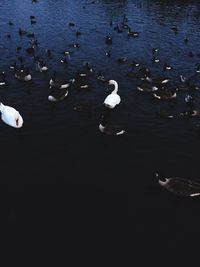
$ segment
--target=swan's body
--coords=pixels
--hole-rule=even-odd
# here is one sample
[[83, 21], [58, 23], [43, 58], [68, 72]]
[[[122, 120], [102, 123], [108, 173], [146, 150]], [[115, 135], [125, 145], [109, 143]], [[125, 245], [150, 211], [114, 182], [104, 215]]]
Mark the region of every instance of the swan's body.
[[111, 109], [115, 108], [117, 104], [118, 105], [121, 101], [121, 99], [119, 95], [117, 94], [118, 90], [118, 84], [117, 82], [113, 80], [109, 80], [109, 85], [114, 85], [115, 88], [114, 89], [111, 94], [110, 94], [105, 98], [104, 102], [105, 106]]
[[15, 128], [21, 128], [23, 124], [23, 120], [22, 117], [17, 110], [16, 110], [12, 107], [4, 105], [5, 104], [0, 103], [0, 105], [1, 119], [2, 119], [4, 123]]
[[[163, 178], [158, 180], [159, 184], [170, 192], [179, 196], [184, 197], [191, 197], [200, 196], [200, 183], [195, 182], [191, 180], [182, 178], [177, 178], [173, 177], [175, 178]], [[156, 174], [157, 179], [158, 178], [158, 174]]]

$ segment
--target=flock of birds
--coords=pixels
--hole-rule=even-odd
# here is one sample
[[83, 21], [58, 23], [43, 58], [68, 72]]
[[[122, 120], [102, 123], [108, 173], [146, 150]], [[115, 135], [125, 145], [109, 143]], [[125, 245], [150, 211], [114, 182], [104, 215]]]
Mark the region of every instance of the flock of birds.
[[[180, 74], [180, 80], [178, 85], [174, 87], [171, 86], [170, 79], [166, 77], [153, 77], [150, 70], [144, 66], [142, 68], [138, 62], [133, 61], [131, 64], [131, 70], [127, 72], [127, 76], [131, 78], [135, 78], [140, 81], [136, 89], [140, 92], [145, 92], [152, 93], [153, 97], [159, 100], [168, 100], [175, 99], [179, 91], [188, 92], [185, 96], [185, 101], [188, 105], [189, 109], [185, 112], [181, 112], [178, 116], [200, 116], [200, 111], [194, 109], [194, 97], [189, 93], [200, 88], [194, 83], [194, 79], [200, 72], [200, 64], [196, 63], [196, 68], [192, 77], [185, 77]], [[107, 80], [100, 71], [97, 76], [97, 80], [112, 87], [112, 92], [107, 96], [103, 102], [103, 111], [101, 116], [101, 120], [99, 124], [99, 131], [105, 134], [118, 136], [125, 134], [125, 128], [118, 126], [110, 125], [110, 118], [113, 111], [121, 103], [121, 98], [118, 92], [118, 82], [112, 79]], [[84, 67], [84, 71], [78, 71], [72, 79], [65, 81], [59, 79], [56, 71], [54, 71], [52, 76], [49, 81], [49, 91], [48, 100], [51, 102], [56, 102], [64, 100], [68, 96], [69, 88], [74, 85], [79, 86], [80, 89], [88, 88], [88, 84], [82, 82], [86, 76], [94, 72], [93, 68], [87, 62]], [[200, 196], [200, 184], [194, 182], [186, 179], [178, 178], [161, 178], [156, 174], [160, 185], [176, 195], [188, 197]], [[32, 56], [34, 63], [39, 71], [45, 73], [49, 71], [49, 67], [45, 60], [36, 53], [39, 43], [35, 34], [19, 28], [18, 33], [21, 38], [25, 37], [29, 38], [30, 47], [26, 48], [27, 54]], [[1, 118], [3, 122], [12, 127], [20, 129], [23, 125], [23, 119], [19, 112], [13, 107], [5, 105], [1, 101], [0, 106]], [[32, 79], [30, 68], [24, 65], [24, 57], [19, 56], [10, 67], [16, 79], [25, 83], [30, 82]], [[128, 23], [128, 18], [124, 15], [122, 22], [114, 26], [112, 20], [109, 27], [113, 27], [113, 30], [119, 33], [126, 32], [129, 38], [138, 38], [141, 34], [136, 31], [132, 31]], [[158, 48], [152, 48], [152, 63], [155, 64], [159, 62], [158, 52]], [[59, 61], [64, 65], [67, 65], [71, 55], [70, 51], [63, 51], [64, 58]], [[5, 87], [8, 83], [5, 72], [1, 72], [0, 77], [0, 87]], [[112, 35], [108, 34], [105, 38], [105, 42], [108, 46], [112, 46]], [[163, 71], [166, 72], [172, 70], [173, 67], [164, 62]], [[176, 115], [165, 112], [160, 116], [167, 118], [174, 118]], [[116, 60], [120, 64], [126, 63], [127, 57], [121, 57]], [[52, 54], [51, 49], [46, 49], [47, 58], [51, 60]], [[37, 21], [35, 16], [30, 16], [30, 23], [34, 25]], [[177, 26], [170, 28], [176, 35], [178, 31]], [[81, 44], [75, 43], [71, 46], [78, 49]], [[109, 49], [105, 54], [108, 58], [112, 55]], [[19, 46], [16, 49], [18, 54], [24, 48]], [[70, 27], [76, 26], [73, 22], [68, 22]], [[82, 35], [80, 31], [76, 31], [76, 36]], [[189, 39], [185, 37], [184, 41], [186, 45]], [[14, 23], [10, 21], [8, 23], [11, 27]], [[32, 4], [37, 3], [37, 0], [32, 0]], [[12, 38], [9, 33], [6, 38]], [[20, 65], [17, 64], [18, 60]]]

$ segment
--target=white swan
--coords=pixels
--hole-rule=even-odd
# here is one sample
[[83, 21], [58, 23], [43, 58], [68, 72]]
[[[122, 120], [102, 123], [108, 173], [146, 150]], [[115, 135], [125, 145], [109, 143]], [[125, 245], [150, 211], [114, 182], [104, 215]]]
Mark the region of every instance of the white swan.
[[114, 89], [111, 94], [110, 94], [105, 98], [104, 102], [105, 106], [111, 109], [115, 108], [117, 104], [118, 105], [121, 101], [121, 99], [119, 95], [117, 94], [118, 90], [118, 83], [114, 80], [109, 80], [109, 85], [114, 85], [115, 88]]
[[1, 118], [3, 121], [5, 123], [15, 128], [21, 128], [23, 124], [23, 119], [19, 112], [12, 107], [4, 105], [3, 103], [0, 103], [0, 106]]

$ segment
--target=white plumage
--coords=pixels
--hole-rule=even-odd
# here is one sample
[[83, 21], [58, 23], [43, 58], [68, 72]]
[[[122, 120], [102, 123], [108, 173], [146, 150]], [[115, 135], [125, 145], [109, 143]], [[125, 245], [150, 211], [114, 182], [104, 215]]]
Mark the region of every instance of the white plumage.
[[119, 95], [117, 94], [118, 90], [118, 83], [114, 80], [109, 80], [109, 84], [112, 85], [114, 85], [115, 88], [114, 89], [111, 94], [110, 94], [105, 98], [104, 102], [105, 106], [111, 109], [115, 108], [117, 104], [118, 105], [121, 101], [121, 99]]
[[16, 128], [21, 128], [23, 124], [23, 119], [22, 117], [17, 110], [12, 107], [4, 105], [5, 104], [0, 103], [0, 107], [1, 117], [2, 121], [8, 125], [13, 127]]

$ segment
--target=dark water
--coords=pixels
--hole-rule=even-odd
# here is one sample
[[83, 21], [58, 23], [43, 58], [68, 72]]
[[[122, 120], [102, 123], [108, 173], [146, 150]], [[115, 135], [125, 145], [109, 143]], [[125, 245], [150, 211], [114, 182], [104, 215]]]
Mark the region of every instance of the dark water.
[[[156, 260], [155, 251], [161, 253], [167, 248], [176, 254], [177, 248], [186, 249], [188, 242], [192, 243], [198, 232], [200, 219], [199, 214], [200, 199], [185, 200], [177, 198], [160, 188], [154, 176], [155, 171], [160, 171], [167, 176], [177, 176], [199, 180], [199, 152], [200, 138], [196, 118], [186, 118], [170, 120], [159, 118], [158, 111], [162, 108], [176, 113], [188, 109], [184, 99], [186, 92], [179, 92], [176, 101], [165, 102], [153, 99], [152, 94], [141, 94], [137, 90], [138, 79], [125, 76], [130, 69], [130, 63], [134, 60], [151, 69], [154, 76], [168, 75], [173, 85], [178, 83], [180, 74], [189, 77], [195, 73], [195, 64], [199, 62], [200, 20], [200, 5], [198, 1], [155, 1], [151, 0], [103, 1], [93, 1], [39, 0], [35, 5], [29, 0], [19, 0], [7, 1], [1, 0], [0, 5], [1, 14], [0, 19], [0, 70], [6, 72], [8, 77], [8, 86], [0, 90], [1, 101], [19, 110], [24, 119], [24, 127], [19, 130], [13, 129], [0, 122], [0, 131], [2, 214], [9, 226], [10, 238], [16, 237], [12, 247], [17, 246], [21, 230], [26, 232], [24, 242], [34, 244], [42, 249], [41, 255], [47, 255], [52, 246], [59, 243], [60, 253], [66, 253], [59, 240], [68, 241], [71, 248], [69, 254], [76, 249], [88, 249], [83, 261], [99, 266], [114, 266], [114, 261], [125, 263], [127, 258], [118, 253], [131, 240], [126, 253], [151, 253], [152, 260]], [[106, 85], [99, 83], [96, 79], [98, 71], [102, 71], [107, 79], [115, 79], [119, 84], [119, 91], [122, 101], [112, 116], [112, 123], [123, 124], [127, 130], [126, 135], [116, 138], [102, 135], [98, 129], [102, 103], [107, 94]], [[95, 71], [88, 79], [90, 89], [86, 91], [79, 91], [72, 87], [66, 99], [55, 105], [48, 102], [48, 82], [55, 69], [62, 78], [72, 78], [85, 62], [89, 62]], [[38, 40], [37, 54], [48, 62], [49, 70], [46, 75], [36, 70], [32, 57], [26, 54], [25, 48], [29, 47], [29, 39], [18, 35], [18, 27], [35, 33]], [[24, 58], [26, 66], [30, 66], [33, 82], [25, 83], [15, 80], [9, 67], [20, 54]], [[140, 32], [139, 38], [128, 38], [126, 29], [123, 33], [114, 32], [114, 27], [123, 20], [124, 13], [128, 18], [128, 23], [132, 30]], [[65, 69], [59, 61], [64, 50], [71, 50], [71, 58], [68, 65]], [[85, 105], [98, 108], [91, 113], [73, 111], [74, 105]], [[158, 47], [160, 63], [152, 64], [152, 47]], [[105, 45], [105, 36], [111, 32], [113, 39], [113, 45]], [[165, 73], [162, 68], [165, 61], [173, 66], [173, 70]], [[117, 59], [124, 56], [128, 58], [126, 64], [117, 64]], [[196, 100], [197, 110], [199, 105], [199, 91], [192, 93]], [[44, 50], [51, 49], [53, 57], [49, 60]], [[29, 17], [35, 15], [37, 23], [31, 25]], [[69, 47], [74, 43], [80, 43], [80, 49]], [[177, 35], [170, 29], [176, 25], [178, 29]], [[22, 46], [22, 52], [16, 53], [16, 46]], [[104, 54], [108, 50], [112, 51], [110, 59]], [[75, 27], [67, 26], [69, 22], [75, 22]], [[194, 82], [200, 86], [198, 75]], [[82, 33], [78, 38], [75, 34], [77, 30]], [[133, 244], [137, 244], [137, 250], [132, 250]], [[90, 247], [85, 247], [86, 240], [90, 243]], [[126, 265], [133, 266], [134, 259]], [[91, 261], [91, 255], [95, 255], [95, 260]], [[9, 20], [13, 22], [13, 26], [8, 25]], [[109, 26], [112, 19], [113, 27]], [[184, 43], [186, 36], [189, 41]], [[12, 39], [7, 38], [8, 33]]]

